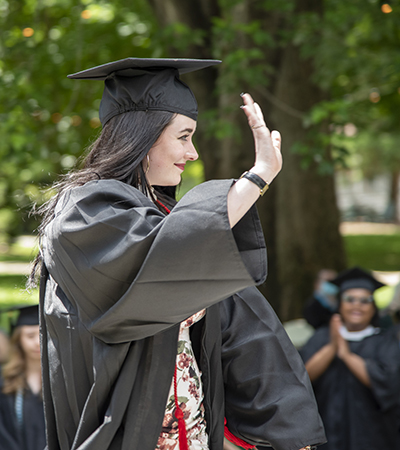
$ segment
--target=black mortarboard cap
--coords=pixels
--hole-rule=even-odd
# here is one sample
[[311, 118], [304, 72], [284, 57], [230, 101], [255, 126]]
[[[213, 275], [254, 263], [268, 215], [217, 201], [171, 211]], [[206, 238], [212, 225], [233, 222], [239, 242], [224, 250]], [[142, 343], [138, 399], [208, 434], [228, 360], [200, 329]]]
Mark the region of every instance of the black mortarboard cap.
[[19, 308], [20, 312], [17, 320], [15, 324], [15, 327], [26, 325], [39, 325], [39, 310], [38, 305], [31, 305], [29, 306], [24, 306]]
[[13, 331], [16, 327], [24, 325], [39, 325], [39, 312], [38, 305], [29, 305], [23, 304], [21, 305], [15, 305], [9, 306], [0, 310], [0, 313], [4, 319], [2, 322], [5, 327], [9, 332]]
[[219, 64], [220, 60], [191, 59], [147, 58], [127, 58], [68, 75], [69, 78], [76, 79], [105, 80], [105, 86], [100, 106], [99, 113], [100, 120], [103, 125], [114, 116], [125, 112], [137, 110], [144, 111], [150, 110], [167, 111], [182, 114], [197, 121], [197, 103], [193, 93], [187, 85], [179, 79], [179, 75]]
[[330, 281], [332, 283], [339, 287], [340, 292], [355, 288], [363, 288], [373, 292], [377, 289], [381, 287], [385, 286], [385, 284], [381, 283], [368, 272], [358, 267], [354, 267], [340, 273], [335, 279]]

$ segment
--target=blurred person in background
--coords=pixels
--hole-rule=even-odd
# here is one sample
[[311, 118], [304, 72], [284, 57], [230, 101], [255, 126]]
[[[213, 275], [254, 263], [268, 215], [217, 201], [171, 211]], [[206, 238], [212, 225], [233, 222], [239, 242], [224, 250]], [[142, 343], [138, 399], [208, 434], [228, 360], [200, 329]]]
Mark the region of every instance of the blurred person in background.
[[45, 446], [45, 428], [42, 395], [41, 394], [42, 379], [41, 375], [39, 329], [38, 305], [23, 307], [11, 334], [9, 359], [2, 369], [2, 383], [0, 397], [0, 449], [5, 450], [43, 450]]
[[312, 296], [307, 302], [303, 311], [303, 315], [306, 320], [312, 327], [316, 329], [323, 325], [328, 324], [333, 314], [337, 312], [338, 303], [337, 298], [338, 289], [336, 285], [332, 284], [330, 281], [334, 279], [337, 275], [337, 271], [330, 269], [321, 269], [318, 273], [314, 283], [314, 290]]
[[384, 331], [378, 327], [379, 321], [378, 311], [373, 298], [373, 292], [384, 285], [367, 272], [357, 267], [340, 273], [332, 282], [339, 288], [339, 314], [334, 314], [329, 325], [319, 328], [303, 348], [301, 354], [313, 385], [320, 413], [324, 423], [328, 441], [321, 449], [328, 450], [393, 449], [398, 448], [399, 403], [400, 393], [400, 350], [393, 331]]
[[8, 359], [9, 351], [9, 345], [10, 347], [8, 334], [4, 330], [0, 328], [0, 366], [4, 364]]

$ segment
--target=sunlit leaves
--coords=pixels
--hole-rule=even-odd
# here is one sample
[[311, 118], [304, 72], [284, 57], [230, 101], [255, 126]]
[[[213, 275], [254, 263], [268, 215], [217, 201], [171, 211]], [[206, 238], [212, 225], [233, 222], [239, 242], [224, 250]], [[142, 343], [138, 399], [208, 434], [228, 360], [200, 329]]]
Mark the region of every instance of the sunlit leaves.
[[97, 23], [95, 22], [105, 23], [112, 22], [115, 17], [115, 8], [112, 4], [108, 3], [90, 3], [81, 13], [81, 18], [88, 21], [90, 23]]

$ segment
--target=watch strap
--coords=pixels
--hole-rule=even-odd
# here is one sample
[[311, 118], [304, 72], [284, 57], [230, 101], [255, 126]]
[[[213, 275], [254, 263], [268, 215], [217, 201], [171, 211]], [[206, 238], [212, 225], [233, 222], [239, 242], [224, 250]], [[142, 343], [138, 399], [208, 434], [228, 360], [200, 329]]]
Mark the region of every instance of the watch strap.
[[260, 190], [260, 195], [263, 196], [268, 189], [269, 187], [268, 183], [265, 182], [261, 177], [254, 173], [249, 171], [245, 171], [240, 177], [241, 180], [241, 178], [245, 178], [252, 182], [258, 186]]

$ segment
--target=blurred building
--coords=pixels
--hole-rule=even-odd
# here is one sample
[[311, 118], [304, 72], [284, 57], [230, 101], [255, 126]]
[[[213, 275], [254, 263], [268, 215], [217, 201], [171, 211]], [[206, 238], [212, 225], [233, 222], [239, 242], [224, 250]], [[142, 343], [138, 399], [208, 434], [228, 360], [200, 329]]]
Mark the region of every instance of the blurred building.
[[[353, 170], [348, 171], [341, 171], [336, 174], [336, 190], [338, 206], [344, 221], [384, 222], [400, 221], [399, 213], [400, 209], [399, 194], [397, 197], [397, 205], [391, 200], [392, 178], [389, 174], [383, 174], [370, 179], [363, 178], [361, 171]], [[397, 195], [400, 192], [400, 187], [397, 183]]]

